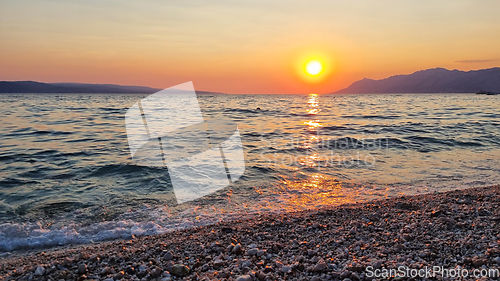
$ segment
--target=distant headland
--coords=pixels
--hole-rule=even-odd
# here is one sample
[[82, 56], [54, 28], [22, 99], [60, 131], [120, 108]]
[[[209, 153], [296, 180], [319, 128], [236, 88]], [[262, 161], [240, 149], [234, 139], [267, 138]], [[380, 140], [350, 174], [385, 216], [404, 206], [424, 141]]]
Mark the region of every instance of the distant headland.
[[407, 75], [397, 75], [387, 78], [379, 80], [368, 79], [366, 78], [355, 82], [345, 89], [340, 90], [334, 93], [474, 93], [482, 91], [496, 92], [500, 92], [500, 67], [470, 71], [450, 70], [443, 68], [437, 68], [418, 71]]

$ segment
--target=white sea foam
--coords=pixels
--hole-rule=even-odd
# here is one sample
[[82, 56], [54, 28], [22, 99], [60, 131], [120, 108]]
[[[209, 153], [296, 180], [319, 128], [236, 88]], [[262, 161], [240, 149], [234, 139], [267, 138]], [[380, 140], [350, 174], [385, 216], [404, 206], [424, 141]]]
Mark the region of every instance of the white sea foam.
[[[170, 231], [193, 227], [195, 224], [188, 220], [180, 221], [167, 225], [161, 225], [154, 221], [142, 222], [137, 222], [130, 220], [125, 220], [121, 221], [113, 221], [103, 222], [85, 226], [74, 224], [70, 224], [61, 228], [48, 227], [48, 228], [43, 227], [41, 223], [27, 223], [23, 224], [15, 223], [5, 223], [0, 225], [0, 251], [11, 251], [21, 249], [43, 248], [50, 247], [73, 244], [83, 244], [118, 239], [126, 239], [135, 236], [162, 234]], [[198, 223], [199, 225], [209, 223], [207, 220]]]

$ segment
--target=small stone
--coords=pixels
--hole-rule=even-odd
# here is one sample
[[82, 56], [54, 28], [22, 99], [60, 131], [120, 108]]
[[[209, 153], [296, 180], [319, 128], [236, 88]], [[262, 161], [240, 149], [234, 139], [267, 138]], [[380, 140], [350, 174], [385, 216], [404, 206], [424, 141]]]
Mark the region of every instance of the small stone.
[[317, 276], [312, 277], [310, 280], [313, 281], [321, 281], [321, 279]]
[[164, 259], [168, 261], [172, 259], [173, 259], [173, 254], [170, 252], [166, 252], [163, 256]]
[[492, 213], [484, 209], [480, 208], [479, 207], [478, 214], [480, 216], [490, 216], [491, 214]]
[[345, 272], [342, 272], [340, 276], [342, 278], [340, 279], [345, 279], [350, 277], [351, 276], [351, 272], [347, 271], [343, 271]]
[[258, 278], [256, 279], [263, 280], [267, 277], [266, 276], [263, 272], [259, 271], [257, 272], [256, 272], [255, 276]]
[[259, 250], [256, 255], [258, 256], [256, 257], [260, 257], [264, 255], [265, 253], [266, 255], [266, 251], [264, 250]]
[[215, 259], [214, 264], [214, 266], [220, 267], [220, 266], [224, 265], [224, 261], [220, 259]]
[[234, 230], [231, 228], [229, 227], [225, 227], [221, 229], [222, 231], [223, 232], [228, 233], [232, 233]]
[[357, 274], [353, 272], [352, 274], [351, 272], [350, 278], [351, 280], [358, 281], [360, 280], [360, 278]]
[[242, 266], [243, 268], [247, 267], [251, 267], [252, 266], [252, 262], [249, 260], [245, 260], [244, 262], [243, 260]]
[[135, 271], [133, 267], [129, 266], [125, 269], [125, 272], [130, 275], [134, 275]]
[[188, 275], [190, 271], [189, 267], [186, 266], [182, 264], [174, 264], [170, 272], [172, 274], [176, 276], [183, 277]]
[[112, 273], [110, 268], [109, 267], [104, 267], [101, 271], [100, 273], [103, 277], [104, 276], [108, 275]]
[[78, 267], [78, 274], [80, 274], [81, 275], [86, 273], [87, 271], [87, 265], [83, 263], [81, 264], [79, 264]]
[[141, 278], [147, 275], [148, 273], [148, 268], [144, 265], [140, 265], [137, 269], [137, 271], [136, 276], [140, 278]]
[[87, 255], [84, 253], [79, 253], [77, 257], [78, 260], [87, 259]]
[[472, 263], [474, 267], [481, 267], [482, 265], [487, 263], [487, 261], [482, 259], [476, 258], [474, 259], [473, 259]]
[[340, 279], [340, 274], [336, 272], [332, 272], [331, 275], [334, 280], [336, 280]]
[[147, 267], [144, 265], [140, 265], [138, 268], [138, 272], [146, 272], [147, 271]]
[[119, 272], [116, 274], [115, 274], [113, 278], [115, 279], [113, 280], [119, 280], [123, 278], [125, 274], [123, 273], [125, 272], [121, 271]]
[[281, 272], [286, 273], [290, 273], [292, 270], [291, 266], [284, 266], [282, 267], [281, 268]]
[[161, 269], [162, 268], [157, 267], [153, 269], [150, 274], [152, 276], [150, 277], [156, 278], [161, 276], [163, 272]]
[[324, 260], [320, 260], [313, 268], [312, 271], [315, 272], [320, 272], [325, 270], [328, 266], [325, 262]]
[[241, 244], [236, 244], [233, 248], [231, 252], [235, 254], [241, 254], [242, 252], [242, 248]]
[[297, 265], [296, 269], [297, 267], [297, 270], [302, 271], [303, 271], [305, 267], [304, 264], [301, 264]]
[[360, 265], [350, 265], [352, 266], [348, 266], [346, 269], [352, 272], [363, 272], [365, 271], [365, 267]]
[[34, 274], [36, 275], [34, 276], [42, 276], [44, 275], [46, 271], [44, 267], [42, 266], [38, 266], [36, 269]]
[[73, 261], [67, 257], [65, 257], [63, 263], [64, 266], [68, 266], [72, 264]]
[[240, 276], [235, 280], [238, 281], [251, 281], [254, 279], [251, 276], [247, 275], [242, 275], [244, 276]]
[[497, 263], [499, 266], [500, 264], [500, 257], [496, 257], [493, 261]]
[[248, 249], [247, 254], [249, 256], [253, 256], [257, 254], [259, 250], [257, 248], [253, 248], [249, 250]]
[[457, 201], [455, 201], [459, 204], [471, 204], [472, 202], [471, 200], [467, 198], [468, 199], [457, 199]]

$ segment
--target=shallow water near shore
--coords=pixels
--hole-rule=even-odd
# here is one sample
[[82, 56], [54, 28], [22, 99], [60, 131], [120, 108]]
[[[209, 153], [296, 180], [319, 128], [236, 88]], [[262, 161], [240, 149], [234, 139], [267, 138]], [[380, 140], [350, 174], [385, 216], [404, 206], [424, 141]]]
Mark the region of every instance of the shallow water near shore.
[[238, 181], [217, 192], [194, 201], [178, 205], [172, 197], [172, 187], [166, 168], [140, 166], [131, 161], [124, 121], [126, 109], [148, 95], [94, 94], [24, 94], [20, 95], [0, 95], [0, 206], [0, 251], [92, 242], [158, 233], [216, 222], [220, 220], [266, 212], [292, 211], [345, 203], [358, 202], [407, 194], [429, 193], [467, 187], [492, 185], [500, 182], [500, 101], [498, 96], [480, 96], [472, 94], [300, 95], [199, 95], [198, 100], [204, 119], [210, 119], [222, 115], [236, 122], [240, 132], [245, 155], [246, 171]]

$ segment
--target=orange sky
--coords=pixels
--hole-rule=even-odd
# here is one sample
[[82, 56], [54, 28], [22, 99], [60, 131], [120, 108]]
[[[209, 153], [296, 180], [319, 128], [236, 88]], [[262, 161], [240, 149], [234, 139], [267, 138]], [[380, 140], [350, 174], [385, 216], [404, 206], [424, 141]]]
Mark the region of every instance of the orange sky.
[[[364, 77], [376, 79], [436, 67], [465, 70], [500, 66], [500, 26], [497, 13], [500, 9], [500, 1], [441, 1], [313, 1], [277, 0], [272, 2], [263, 0], [215, 1], [196, 0], [190, 1], [74, 1], [12, 1], [0, 0], [0, 80], [32, 80], [44, 82], [64, 82], [107, 83], [165, 88], [192, 80], [196, 89], [233, 93], [325, 93], [339, 90]], [[302, 63], [310, 57], [320, 57], [325, 65], [325, 74], [317, 81], [310, 81], [299, 71]]]

